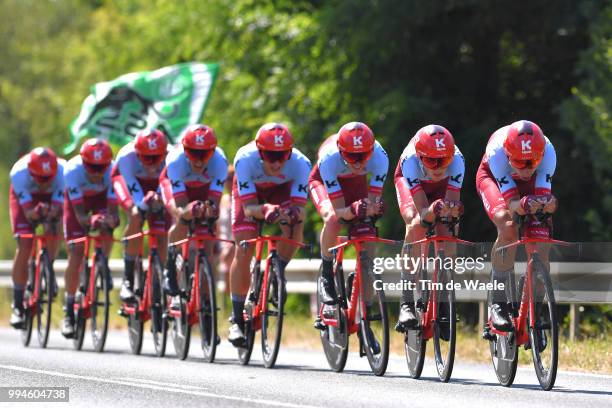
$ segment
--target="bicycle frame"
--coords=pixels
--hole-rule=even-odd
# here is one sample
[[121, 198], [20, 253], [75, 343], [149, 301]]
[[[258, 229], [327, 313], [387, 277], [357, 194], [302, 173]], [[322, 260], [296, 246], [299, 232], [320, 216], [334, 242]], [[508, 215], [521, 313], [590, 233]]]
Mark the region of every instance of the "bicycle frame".
[[[205, 242], [210, 241], [214, 241], [225, 242], [234, 244], [233, 241], [218, 238], [211, 232], [210, 225], [206, 225], [207, 233], [203, 234], [194, 233], [190, 230], [187, 237], [181, 240], [169, 244], [169, 246], [181, 246], [181, 253], [184, 260], [189, 260], [190, 243], [195, 242], [195, 248], [198, 254], [205, 253]], [[200, 298], [199, 275], [199, 261], [200, 257], [196, 255], [193, 272], [194, 280], [191, 289], [191, 294], [186, 311], [188, 318], [188, 322], [190, 326], [198, 323], [198, 317], [197, 312], [201, 309]], [[168, 305], [168, 315], [174, 318], [180, 318], [182, 311], [173, 309]]]
[[[277, 250], [277, 242], [283, 242], [303, 249], [306, 245], [297, 241], [285, 237], [261, 235], [259, 237], [247, 240], [240, 241], [241, 246], [245, 247], [249, 245], [255, 244], [255, 265], [259, 266], [263, 257], [264, 249], [267, 248], [267, 256], [266, 265], [264, 271], [261, 291], [252, 312], [253, 328], [256, 331], [261, 329], [261, 316], [267, 312], [267, 302], [264, 300], [268, 298], [267, 292], [271, 257]], [[251, 318], [244, 313], [245, 320]]]
[[[511, 333], [515, 334], [516, 344], [520, 346], [529, 343], [529, 334], [527, 328], [536, 326], [535, 315], [535, 303], [532, 290], [533, 280], [533, 264], [539, 253], [537, 246], [538, 243], [557, 244], [565, 246], [570, 246], [568, 242], [546, 238], [539, 238], [525, 237], [513, 243], [498, 248], [497, 251], [524, 244], [528, 257], [526, 276], [521, 296], [519, 311], [517, 317], [512, 316], [512, 320], [514, 327], [514, 332], [506, 332], [495, 329], [489, 320], [488, 325], [491, 332], [497, 335], [506, 336]], [[529, 311], [529, 326], [527, 326], [527, 314]]]
[[[152, 300], [152, 285], [151, 281], [153, 264], [152, 259], [153, 253], [158, 251], [158, 236], [167, 236], [168, 233], [154, 230], [148, 230], [125, 237], [122, 241], [128, 241], [132, 239], [140, 238], [145, 236], [149, 236], [149, 247], [148, 264], [144, 282], [144, 287], [142, 288], [142, 298], [136, 305], [128, 303], [123, 303], [123, 311], [130, 315], [135, 315], [141, 320], [146, 321], [151, 318], [149, 311]], [[144, 240], [141, 240], [139, 251], [139, 255], [141, 259], [144, 253]]]
[[[451, 236], [445, 236], [433, 235], [428, 232], [425, 238], [409, 243], [411, 245], [422, 244], [420, 249], [421, 259], [425, 259], [429, 253], [429, 245], [433, 241], [434, 249], [435, 256], [444, 255], [445, 243], [449, 242], [470, 245], [474, 243]], [[438, 316], [438, 304], [437, 300], [438, 294], [438, 290], [433, 290], [429, 297], [421, 325], [423, 329], [423, 339], [427, 340], [433, 337], [434, 324]], [[434, 269], [431, 281], [433, 283], [438, 283], [439, 266], [434, 262]]]
[[[356, 273], [352, 285], [351, 295], [349, 301], [345, 304], [341, 304], [346, 313], [349, 332], [349, 334], [356, 333], [359, 329], [359, 324], [356, 319], [359, 292], [361, 288], [362, 281], [362, 274], [361, 263], [359, 255], [364, 251], [364, 243], [376, 242], [381, 243], [397, 244], [397, 241], [371, 236], [366, 236], [348, 240], [346, 237], [338, 237], [338, 245], [334, 246], [329, 249], [335, 256], [337, 265], [341, 264], [343, 259], [344, 249], [349, 246], [354, 246], [358, 255], [356, 262]], [[326, 305], [322, 304], [319, 310], [319, 316], [323, 324], [327, 326], [339, 327], [338, 319], [324, 317], [323, 310]], [[367, 319], [365, 300], [362, 298], [361, 310], [362, 318]]]
[[[67, 241], [68, 245], [80, 243], [84, 243], [84, 256], [83, 263], [79, 269], [80, 270], [90, 262], [91, 262], [89, 269], [85, 268], [89, 275], [85, 292], [82, 302], [82, 307], [79, 302], [74, 302], [74, 310], [76, 314], [81, 307], [84, 309], [84, 317], [87, 319], [91, 317], [91, 311], [92, 299], [95, 288], [95, 267], [94, 269], [97, 254], [103, 251], [102, 244], [105, 241], [110, 241], [119, 242], [111, 236], [96, 234], [97, 235], [88, 234], [87, 236]], [[88, 258], [92, 245], [92, 240], [94, 249], [89, 260]]]
[[[18, 234], [19, 238], [30, 239], [34, 240], [35, 242], [32, 246], [30, 255], [30, 259], [35, 259], [35, 272], [33, 278], [33, 290], [32, 294], [28, 300], [26, 307], [29, 309], [34, 307], [38, 302], [40, 295], [39, 279], [40, 275], [40, 256], [43, 250], [47, 250], [47, 241], [57, 240], [61, 237], [57, 234], [43, 234], [29, 233], [27, 234]], [[53, 284], [52, 282], [48, 282], [48, 284]]]

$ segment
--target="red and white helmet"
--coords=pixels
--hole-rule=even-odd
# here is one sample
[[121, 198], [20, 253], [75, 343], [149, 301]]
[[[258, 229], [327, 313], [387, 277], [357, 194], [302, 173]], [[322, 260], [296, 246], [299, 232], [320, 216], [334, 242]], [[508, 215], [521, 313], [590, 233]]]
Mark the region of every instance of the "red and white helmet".
[[151, 165], [161, 162], [166, 155], [168, 142], [166, 137], [162, 131], [155, 129], [145, 129], [138, 133], [135, 139], [134, 148], [139, 158], [144, 164]]
[[217, 146], [217, 139], [213, 129], [203, 124], [196, 124], [190, 126], [186, 131], [182, 140], [182, 144], [185, 152], [190, 161], [200, 161], [207, 162], [212, 156]]
[[255, 142], [260, 154], [262, 160], [270, 162], [283, 162], [288, 160], [291, 156], [293, 145], [293, 137], [287, 126], [280, 123], [271, 122], [263, 125], [258, 131], [256, 135]]
[[341, 127], [338, 133], [337, 144], [340, 153], [344, 159], [349, 163], [366, 162], [371, 156], [373, 152], [375, 144], [375, 139], [372, 131], [367, 125], [361, 122], [349, 122]]
[[53, 178], [57, 174], [58, 166], [58, 161], [57, 156], [51, 148], [37, 147], [31, 151], [29, 155], [28, 168], [30, 175], [38, 181], [41, 182], [45, 182]]
[[447, 129], [439, 125], [432, 124], [424, 127], [418, 130], [415, 136], [415, 150], [417, 155], [425, 167], [432, 169], [445, 168], [449, 166], [454, 157], [455, 145], [453, 136]]
[[510, 124], [504, 144], [504, 149], [513, 168], [520, 169], [537, 167], [543, 157], [546, 143], [543, 133], [539, 126], [532, 122], [525, 120], [521, 120]]
[[97, 138], [86, 140], [81, 147], [80, 154], [82, 161], [87, 171], [91, 173], [101, 173], [105, 171], [112, 161], [113, 155], [112, 150], [109, 144], [106, 140]]

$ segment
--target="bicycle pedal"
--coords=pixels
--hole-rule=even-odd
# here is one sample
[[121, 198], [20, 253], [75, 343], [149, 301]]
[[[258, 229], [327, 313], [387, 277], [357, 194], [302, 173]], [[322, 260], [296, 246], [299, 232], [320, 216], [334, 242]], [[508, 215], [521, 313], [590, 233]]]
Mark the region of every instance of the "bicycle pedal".
[[125, 318], [129, 317], [129, 315], [123, 308], [119, 308], [117, 312], [118, 315]]
[[482, 338], [488, 341], [496, 341], [496, 335], [492, 333], [491, 332], [489, 327], [487, 326], [483, 329]]
[[321, 331], [326, 329], [327, 327], [323, 322], [321, 318], [316, 318], [313, 325], [315, 329], [321, 330]]

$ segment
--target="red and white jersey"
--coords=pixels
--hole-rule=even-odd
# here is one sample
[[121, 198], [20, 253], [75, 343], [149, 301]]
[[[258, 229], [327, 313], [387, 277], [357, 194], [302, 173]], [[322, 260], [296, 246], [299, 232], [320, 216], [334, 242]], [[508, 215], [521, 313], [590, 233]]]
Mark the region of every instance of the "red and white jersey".
[[111, 162], [105, 172], [103, 177], [100, 182], [95, 183], [91, 181], [84, 166], [80, 154], [69, 160], [64, 168], [64, 178], [65, 188], [68, 194], [68, 197], [73, 204], [77, 204], [82, 203], [85, 197], [96, 195], [106, 191], [107, 202], [111, 204], [116, 202], [116, 198], [114, 190], [112, 186], [111, 177], [111, 173], [114, 162]]
[[[421, 183], [428, 183], [432, 182], [416, 152], [415, 147], [416, 139], [413, 137], [405, 149], [400, 157], [398, 169], [396, 169], [395, 178], [404, 177], [408, 184], [411, 194], [415, 193], [423, 188]], [[465, 161], [463, 155], [455, 143], [454, 157], [451, 163], [446, 169], [446, 175], [448, 179], [447, 189], [459, 191], [461, 189], [465, 173]]]
[[[349, 178], [358, 175], [352, 172], [343, 158], [340, 153], [336, 142], [339, 135], [335, 134], [326, 139], [319, 149], [318, 156], [317, 167], [330, 199], [335, 199], [343, 195], [341, 186], [339, 180], [343, 178]], [[375, 141], [374, 150], [370, 158], [367, 162], [360, 175], [370, 175], [370, 181], [368, 189], [370, 193], [378, 194], [382, 194], [383, 187], [387, 176], [389, 163], [388, 155], [378, 141]]]
[[216, 147], [215, 152], [206, 164], [202, 172], [194, 172], [181, 144], [179, 144], [166, 156], [166, 166], [162, 172], [160, 178], [167, 178], [171, 184], [172, 192], [172, 197], [176, 198], [182, 196], [188, 196], [187, 189], [197, 189], [209, 186], [208, 194], [212, 197], [220, 197], [223, 191], [225, 180], [227, 176], [227, 169], [228, 165], [226, 157], [223, 151], [220, 147]]
[[281, 172], [278, 176], [273, 176], [265, 174], [262, 161], [257, 147], [254, 141], [239, 149], [234, 160], [234, 165], [239, 197], [243, 200], [247, 200], [257, 197], [257, 188], [267, 188], [291, 182], [291, 200], [297, 203], [306, 204], [308, 195], [308, 179], [311, 168], [311, 163], [309, 159], [297, 149], [293, 148], [290, 158], [285, 162]]
[[[503, 197], [507, 199], [519, 193], [514, 179], [519, 179], [518, 175], [511, 166], [504, 149], [504, 145], [510, 125], [498, 129], [493, 133], [488, 142], [485, 153], [482, 160], [482, 164], [485, 169], [489, 169], [496, 180]], [[534, 174], [535, 178], [535, 194], [550, 194], [552, 187], [552, 178], [554, 174], [556, 166], [556, 154], [553, 146], [548, 138], [544, 136], [546, 141], [543, 158], [536, 169]]]
[[[134, 142], [130, 142], [121, 149], [118, 153], [115, 162], [115, 167], [112, 176], [121, 175], [134, 203], [137, 207], [142, 208], [147, 186], [155, 185], [159, 186], [159, 177], [165, 165], [165, 160], [160, 163], [158, 167], [152, 172], [147, 172], [136, 152]], [[161, 194], [158, 187], [157, 193]], [[120, 190], [116, 193], [121, 195]], [[125, 198], [119, 197], [123, 200]]]
[[51, 194], [51, 201], [56, 204], [62, 204], [64, 200], [64, 169], [66, 162], [64, 159], [58, 158], [57, 174], [53, 180], [46, 189], [42, 190], [29, 173], [28, 166], [30, 155], [26, 154], [19, 159], [12, 167], [10, 173], [10, 178], [11, 186], [18, 199], [20, 205], [25, 208], [29, 208], [33, 200], [33, 194]]

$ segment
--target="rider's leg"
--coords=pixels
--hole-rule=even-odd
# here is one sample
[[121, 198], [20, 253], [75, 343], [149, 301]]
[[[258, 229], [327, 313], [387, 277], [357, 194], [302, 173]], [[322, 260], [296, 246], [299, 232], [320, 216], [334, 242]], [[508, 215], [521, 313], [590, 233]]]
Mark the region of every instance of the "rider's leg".
[[[168, 245], [168, 250], [167, 254], [166, 267], [164, 271], [164, 277], [163, 288], [166, 293], [172, 296], [178, 295], [179, 291], [177, 282], [176, 257], [181, 251], [181, 245]], [[176, 220], [176, 221], [169, 231], [168, 240], [170, 244], [182, 240], [187, 236], [188, 226], [180, 220]]]
[[[281, 225], [282, 236], [296, 241], [302, 243], [304, 239], [303, 240], [304, 223], [305, 213], [303, 210], [300, 214], [300, 218], [301, 222], [293, 226], [293, 228], [283, 225]], [[278, 242], [277, 246], [281, 270], [285, 271], [284, 270], [286, 266], [293, 257], [298, 248], [291, 244], [282, 242]], [[290, 235], [292, 229], [294, 234]]]
[[[133, 291], [134, 287], [134, 275], [135, 263], [142, 241], [142, 237], [137, 237], [124, 242], [124, 277], [123, 284], [121, 288], [120, 298], [125, 301], [133, 299], [134, 295]], [[136, 206], [132, 206], [129, 210], [126, 211], [127, 224], [124, 230], [123, 236], [126, 237], [137, 234], [142, 231], [142, 218]]]
[[232, 301], [233, 319], [235, 323], [243, 323], [243, 312], [245, 300], [246, 300], [251, 280], [249, 276], [250, 263], [253, 256], [254, 249], [254, 245], [249, 245], [245, 248], [240, 245], [240, 241], [256, 238], [257, 234], [255, 230], [247, 229], [249, 230], [235, 231], [234, 235], [236, 243], [236, 249], [234, 258], [230, 267], [230, 289]]
[[416, 266], [419, 261], [421, 248], [419, 244], [407, 244], [424, 238], [426, 230], [421, 224], [419, 214], [414, 206], [408, 206], [402, 212], [402, 216], [406, 225], [405, 239], [405, 243], [402, 249], [401, 257], [403, 265], [401, 272], [401, 278], [403, 283], [411, 286], [402, 290], [400, 305], [400, 311], [396, 330], [402, 330], [405, 326], [410, 327], [418, 324], [414, 304], [414, 292], [410, 288], [417, 284], [417, 279], [416, 274], [419, 270]]
[[338, 236], [341, 230], [341, 225], [330, 201], [328, 199], [320, 205], [320, 214], [323, 219], [324, 224], [320, 234], [322, 266], [321, 293], [323, 297], [323, 302], [327, 304], [332, 304], [336, 302], [336, 298], [335, 289], [333, 281], [333, 255], [328, 249], [336, 245]]
[[10, 320], [10, 324], [15, 328], [22, 328], [24, 321], [23, 305], [24, 297], [24, 292], [27, 282], [28, 277], [27, 266], [33, 243], [32, 239], [19, 238], [17, 241], [17, 247], [14, 260], [12, 273], [13, 285], [13, 297], [12, 314]]

